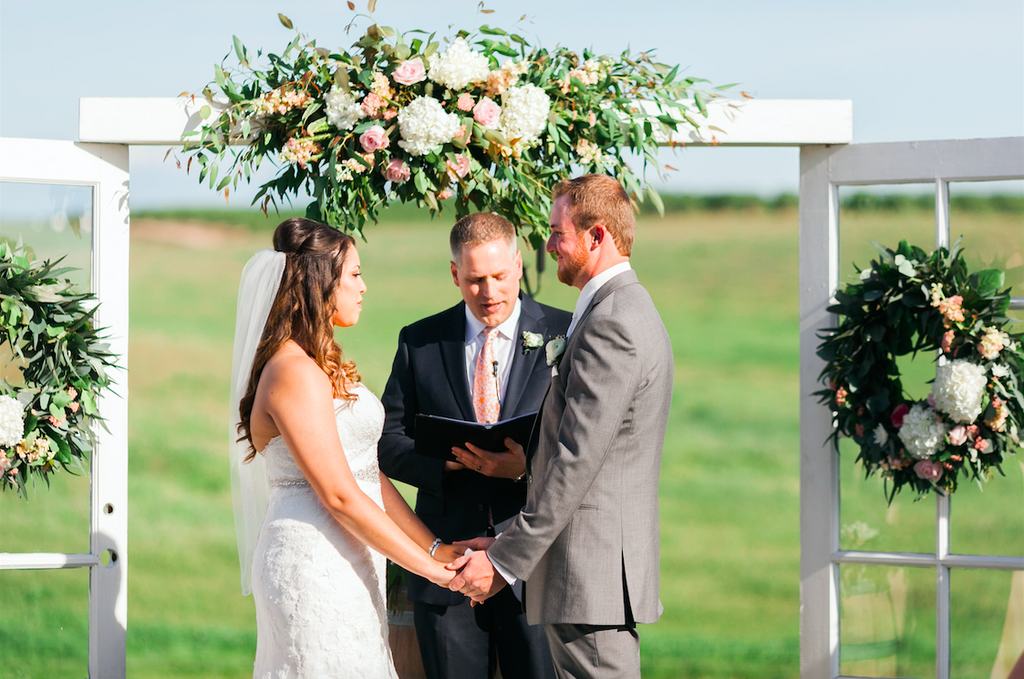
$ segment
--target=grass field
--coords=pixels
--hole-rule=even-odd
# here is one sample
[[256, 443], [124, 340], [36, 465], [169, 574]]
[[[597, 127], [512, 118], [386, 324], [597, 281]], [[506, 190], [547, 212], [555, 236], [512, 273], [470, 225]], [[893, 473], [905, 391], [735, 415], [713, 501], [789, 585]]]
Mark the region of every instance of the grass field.
[[[797, 220], [794, 210], [770, 212], [697, 213], [641, 220], [632, 264], [656, 301], [674, 343], [676, 381], [661, 477], [663, 619], [641, 629], [644, 677], [789, 679], [799, 673], [799, 438]], [[241, 228], [184, 223], [178, 214], [174, 220], [134, 220], [131, 268], [129, 543], [128, 675], [133, 678], [250, 677], [256, 635], [252, 599], [240, 596], [226, 459], [226, 402], [235, 298], [240, 268], [256, 248], [269, 246], [269, 231], [248, 217]], [[412, 222], [405, 213], [368, 232], [369, 242], [359, 247], [368, 288], [361, 323], [337, 336], [373, 391], [383, 391], [401, 326], [459, 301], [447, 271], [447, 222]], [[934, 577], [931, 571], [844, 570], [844, 669], [930, 677], [934, 672]], [[84, 677], [87, 672], [88, 580], [86, 572], [7, 572], [0, 572], [0, 677]], [[24, 503], [9, 493], [0, 498], [0, 551], [88, 551], [88, 479], [65, 476]], [[954, 500], [954, 551], [1024, 556], [1024, 477], [1015, 459], [983, 494], [968, 484]], [[988, 679], [1002, 632], [1011, 585], [1008, 573], [971, 572], [954, 574], [954, 677]], [[878, 480], [861, 481], [846, 454], [843, 458], [843, 524], [861, 520], [880, 532], [864, 548], [931, 551], [934, 547], [934, 503], [901, 496], [887, 511]], [[928, 214], [854, 214], [844, 216], [843, 261], [866, 265], [872, 254], [867, 237], [893, 245], [903, 236], [927, 248], [934, 228]], [[966, 216], [958, 222], [976, 259], [1008, 266], [1019, 291], [1023, 266], [1020, 216], [993, 213]], [[539, 300], [571, 310], [577, 294], [546, 273]], [[899, 618], [894, 632], [862, 636], [861, 619]], [[855, 660], [863, 649], [890, 642], [882, 658]], [[928, 365], [913, 365], [923, 392]]]

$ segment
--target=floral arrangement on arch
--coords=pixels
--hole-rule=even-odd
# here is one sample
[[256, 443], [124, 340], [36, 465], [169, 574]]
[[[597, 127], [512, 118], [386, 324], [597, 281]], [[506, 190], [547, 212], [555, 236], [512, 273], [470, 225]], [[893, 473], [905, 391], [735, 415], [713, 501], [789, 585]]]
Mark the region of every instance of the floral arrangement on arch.
[[94, 327], [92, 319], [98, 307], [92, 294], [79, 292], [74, 284], [61, 276], [72, 269], [56, 267], [59, 262], [31, 260], [24, 248], [0, 241], [0, 345], [10, 353], [0, 375], [0, 490], [13, 489], [26, 498], [29, 479], [40, 478], [49, 483], [51, 475], [63, 469], [73, 473], [81, 471], [96, 442], [91, 423], [99, 418], [96, 401], [100, 392], [112, 384], [106, 370], [115, 364], [115, 355], [110, 353], [101, 330]]
[[[1003, 461], [1021, 447], [1020, 433], [1024, 417], [1024, 397], [1021, 390], [1024, 361], [1020, 335], [1007, 333], [1010, 290], [1003, 290], [1004, 272], [992, 269], [969, 274], [958, 241], [948, 250], [942, 247], [929, 255], [903, 240], [895, 252], [873, 242], [881, 257], [859, 273], [859, 281], [836, 293], [836, 303], [828, 310], [843, 317], [841, 324], [822, 333], [817, 355], [827, 362], [820, 376], [828, 387], [814, 394], [832, 409], [835, 429], [831, 437], [838, 447], [839, 436], [851, 437], [859, 447], [858, 461], [868, 475], [878, 472], [886, 481], [888, 502], [906, 485], [914, 489], [920, 498], [931, 491], [954, 492], [960, 475], [980, 482], [990, 480]], [[896, 358], [921, 351], [937, 351], [936, 372], [929, 397], [918, 401], [905, 397]]]
[[[266, 69], [255, 65], [262, 53], [253, 54], [235, 37], [238, 73], [216, 66], [215, 83], [226, 103], [218, 104], [210, 87], [201, 115], [209, 121], [186, 140], [183, 152], [201, 165], [199, 178], [226, 195], [267, 159], [284, 166], [275, 178], [262, 184], [254, 200], [264, 210], [306, 190], [313, 198], [306, 215], [358, 235], [387, 203], [412, 201], [438, 214], [450, 200], [458, 218], [475, 209], [501, 213], [538, 247], [547, 236], [551, 189], [574, 169], [615, 175], [638, 205], [648, 197], [661, 212], [661, 201], [653, 187], [643, 187], [624, 157], [631, 152], [661, 171], [655, 155], [659, 143], [683, 123], [698, 128], [690, 112], [706, 115], [706, 102], [717, 95], [692, 88], [701, 79], [678, 77], [679, 69], [652, 61], [650, 52], [613, 57], [531, 47], [520, 35], [483, 25], [476, 35], [461, 30], [445, 45], [419, 30], [405, 35], [374, 23], [350, 50], [321, 48], [300, 34], [278, 55], [270, 53]], [[292, 29], [291, 21], [280, 14], [283, 25]]]

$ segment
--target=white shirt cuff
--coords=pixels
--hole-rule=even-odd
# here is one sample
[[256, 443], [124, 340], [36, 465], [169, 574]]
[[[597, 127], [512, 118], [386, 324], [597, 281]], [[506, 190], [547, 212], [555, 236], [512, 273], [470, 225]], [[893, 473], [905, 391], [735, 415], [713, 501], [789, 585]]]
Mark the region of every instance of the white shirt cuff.
[[488, 558], [495, 569], [498, 573], [510, 586], [514, 586], [518, 579], [510, 573], [492, 558], [488, 552], [487, 554]]

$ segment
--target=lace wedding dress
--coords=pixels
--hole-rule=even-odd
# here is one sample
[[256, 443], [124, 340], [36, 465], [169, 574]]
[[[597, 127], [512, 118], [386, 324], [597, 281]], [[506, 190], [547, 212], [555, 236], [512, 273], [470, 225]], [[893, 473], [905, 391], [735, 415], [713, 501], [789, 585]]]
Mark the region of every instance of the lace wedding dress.
[[[385, 590], [385, 558], [358, 540], [328, 513], [302, 474], [282, 438], [271, 439], [263, 451], [271, 488], [267, 510], [256, 545], [252, 571], [252, 588], [256, 605], [258, 637], [253, 679], [316, 679], [342, 677], [397, 678], [389, 648]], [[383, 508], [377, 461], [377, 443], [383, 427], [384, 411], [379, 399], [360, 384], [353, 391], [359, 398], [352, 402], [335, 399], [336, 422], [343, 449], [359, 487]]]

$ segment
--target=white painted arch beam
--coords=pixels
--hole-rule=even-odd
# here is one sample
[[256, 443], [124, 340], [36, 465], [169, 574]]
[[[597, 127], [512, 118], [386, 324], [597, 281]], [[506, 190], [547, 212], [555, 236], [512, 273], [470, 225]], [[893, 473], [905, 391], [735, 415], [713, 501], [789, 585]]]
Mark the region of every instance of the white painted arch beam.
[[[708, 104], [708, 118], [694, 114], [692, 118], [701, 125], [699, 132], [685, 126], [664, 144], [743, 146], [794, 146], [848, 144], [852, 141], [852, 102], [848, 100], [751, 100], [717, 99]], [[199, 112], [206, 103], [202, 98], [181, 97], [173, 98], [80, 98], [79, 140], [89, 142], [165, 146], [182, 144], [184, 134], [197, 130], [203, 120]]]

